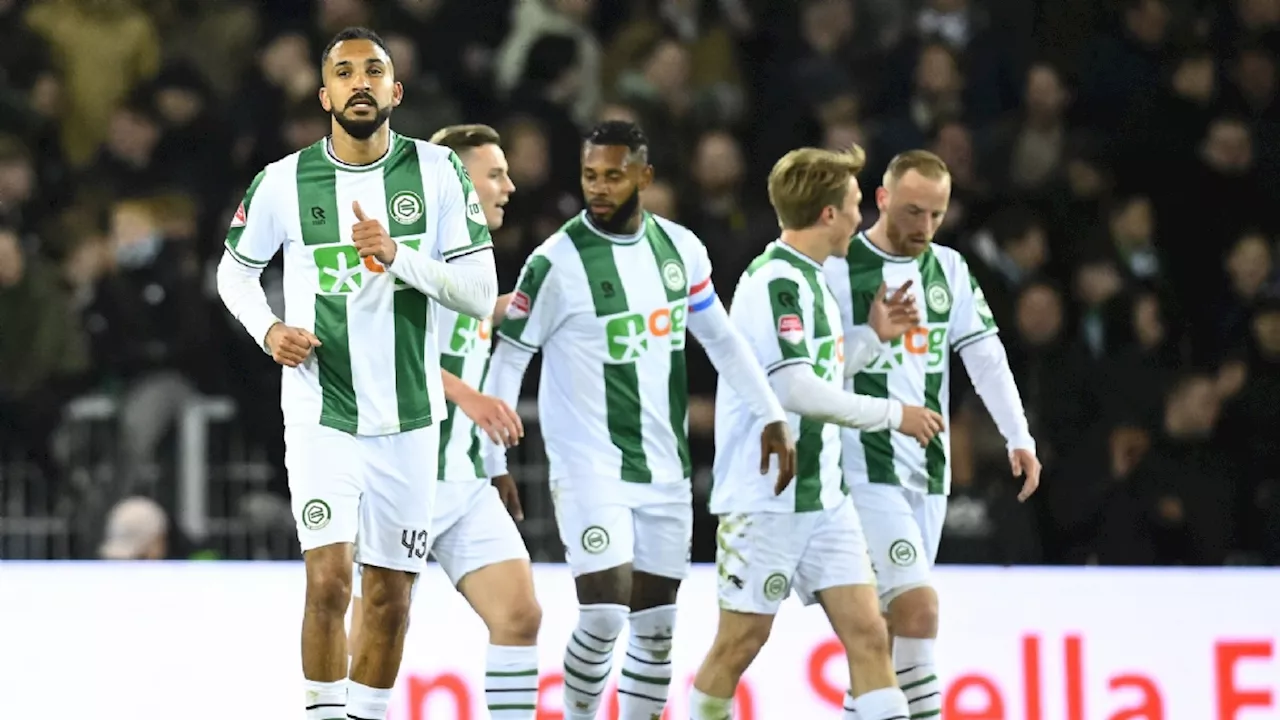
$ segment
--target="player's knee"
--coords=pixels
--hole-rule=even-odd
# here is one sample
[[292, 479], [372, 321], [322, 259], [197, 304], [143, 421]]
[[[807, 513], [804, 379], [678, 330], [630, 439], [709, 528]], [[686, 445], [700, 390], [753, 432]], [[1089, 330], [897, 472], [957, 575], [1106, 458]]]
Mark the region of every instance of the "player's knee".
[[327, 564], [308, 568], [307, 576], [306, 605], [309, 612], [345, 615], [351, 597], [352, 583], [352, 575], [349, 565], [341, 567], [335, 564]]
[[894, 635], [898, 637], [929, 638], [937, 637], [939, 605], [936, 592], [932, 587], [923, 586], [910, 589], [892, 599], [889, 606], [890, 622]]
[[407, 621], [412, 596], [413, 574], [378, 568], [366, 568], [363, 601], [364, 624], [368, 627], [377, 624], [381, 626], [391, 621], [400, 622]]
[[530, 645], [536, 643], [542, 617], [542, 610], [536, 599], [528, 598], [523, 601], [504, 606], [496, 617], [487, 620], [492, 641], [499, 645]]
[[764, 646], [770, 636], [771, 624], [763, 622], [740, 622], [726, 623], [722, 620], [711, 649], [708, 654], [707, 662], [739, 675], [745, 672]]
[[862, 659], [875, 659], [888, 657], [890, 653], [890, 645], [888, 629], [884, 618], [877, 613], [865, 612], [852, 613], [844, 624], [841, 640], [851, 660]]

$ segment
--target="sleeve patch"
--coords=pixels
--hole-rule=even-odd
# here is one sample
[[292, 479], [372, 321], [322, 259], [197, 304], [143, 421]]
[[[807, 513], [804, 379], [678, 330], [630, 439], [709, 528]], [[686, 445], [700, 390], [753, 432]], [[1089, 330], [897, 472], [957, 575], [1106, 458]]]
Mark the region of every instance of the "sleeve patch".
[[805, 338], [804, 328], [802, 320], [800, 316], [795, 314], [787, 314], [779, 317], [777, 323], [777, 333], [779, 338], [783, 341], [789, 344], [799, 344], [803, 342]]
[[241, 201], [230, 222], [230, 228], [242, 228], [246, 225], [247, 219], [247, 211], [244, 202]]
[[516, 291], [513, 295], [507, 310], [506, 318], [516, 320], [528, 317], [531, 309], [531, 299], [529, 295], [522, 291]]

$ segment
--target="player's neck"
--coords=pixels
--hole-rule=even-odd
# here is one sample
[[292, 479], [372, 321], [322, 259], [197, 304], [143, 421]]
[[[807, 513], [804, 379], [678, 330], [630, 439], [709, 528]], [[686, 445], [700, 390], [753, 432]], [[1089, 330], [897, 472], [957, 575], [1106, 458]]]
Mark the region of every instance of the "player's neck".
[[335, 121], [330, 138], [331, 148], [334, 156], [343, 163], [354, 165], [367, 165], [378, 161], [387, 153], [390, 142], [390, 131], [389, 124], [384, 123], [369, 138], [361, 140], [354, 138], [341, 129]]
[[779, 238], [781, 242], [797, 252], [812, 260], [819, 265], [823, 265], [830, 255], [830, 242], [819, 234], [803, 230], [791, 230], [783, 229]]
[[889, 240], [886, 227], [882, 221], [877, 221], [872, 227], [865, 231], [865, 235], [871, 244], [885, 254], [892, 256], [897, 256], [900, 254], [894, 250]]

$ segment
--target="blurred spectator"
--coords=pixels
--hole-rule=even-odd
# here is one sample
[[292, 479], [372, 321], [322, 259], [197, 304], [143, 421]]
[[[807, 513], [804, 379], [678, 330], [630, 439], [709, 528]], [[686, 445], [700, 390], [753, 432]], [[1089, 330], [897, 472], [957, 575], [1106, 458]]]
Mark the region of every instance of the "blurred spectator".
[[99, 557], [106, 560], [164, 560], [170, 556], [168, 539], [169, 521], [167, 514], [155, 501], [144, 497], [129, 497], [113, 507], [107, 517], [104, 541], [99, 550]]
[[539, 39], [552, 35], [573, 39], [582, 85], [572, 108], [572, 116], [577, 125], [588, 126], [602, 98], [600, 83], [601, 48], [586, 23], [596, 5], [595, 0], [527, 0], [512, 4], [512, 31], [498, 51], [495, 79], [498, 89], [509, 94], [522, 82], [532, 64], [530, 52]]

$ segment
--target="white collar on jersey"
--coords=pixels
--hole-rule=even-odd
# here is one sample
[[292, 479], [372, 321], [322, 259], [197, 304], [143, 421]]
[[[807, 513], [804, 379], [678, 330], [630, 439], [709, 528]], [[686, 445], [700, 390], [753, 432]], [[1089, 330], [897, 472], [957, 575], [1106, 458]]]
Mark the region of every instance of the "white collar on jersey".
[[798, 258], [804, 262], [819, 270], [823, 268], [822, 264], [817, 263], [814, 259], [804, 254], [783, 241], [780, 238], [775, 240], [772, 244], [782, 249]]
[[894, 255], [886, 252], [877, 246], [870, 240], [865, 231], [862, 231], [856, 234], [856, 239], [862, 243], [866, 248], [886, 261], [897, 263], [909, 263], [914, 262], [918, 259], [914, 257]]
[[338, 158], [333, 149], [331, 136], [326, 136], [324, 140], [324, 148], [326, 156], [331, 162], [341, 168], [359, 171], [368, 170], [378, 166], [386, 160], [391, 154], [397, 140], [395, 132], [389, 133], [389, 140], [387, 148], [383, 155], [372, 162], [359, 165], [345, 162]]
[[607, 232], [601, 229], [592, 222], [589, 214], [585, 209], [581, 213], [583, 221], [590, 230], [601, 237], [616, 243], [623, 244], [631, 244], [637, 242], [644, 236], [648, 220], [648, 214], [642, 211], [642, 221], [638, 230], [634, 233], [626, 235], [621, 235]]

